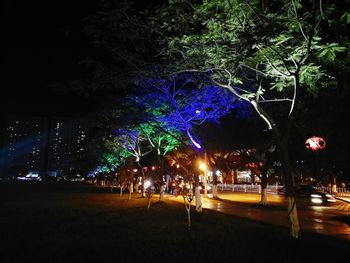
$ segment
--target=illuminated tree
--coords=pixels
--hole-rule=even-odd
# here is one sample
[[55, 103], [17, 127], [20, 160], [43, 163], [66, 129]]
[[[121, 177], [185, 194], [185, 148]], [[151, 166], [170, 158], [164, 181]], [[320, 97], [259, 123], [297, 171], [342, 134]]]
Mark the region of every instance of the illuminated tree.
[[197, 127], [208, 121], [217, 122], [223, 116], [229, 113], [231, 109], [239, 106], [241, 104], [235, 104], [235, 99], [222, 89], [204, 82], [196, 77], [195, 74], [180, 74], [170, 78], [161, 78], [159, 77], [144, 79], [141, 82], [143, 101], [147, 101], [146, 107], [153, 112], [153, 117], [156, 122], [177, 130], [186, 134], [192, 143], [198, 149], [203, 148], [196, 140], [191, 130], [195, 127]]
[[[99, 158], [102, 165], [106, 169], [108, 173], [120, 171], [126, 164], [127, 163], [127, 159], [130, 158], [131, 154], [123, 148], [122, 147], [118, 147], [109, 140], [104, 140], [104, 148], [109, 151], [108, 152], [106, 151], [101, 153]], [[120, 186], [120, 194], [122, 194], [123, 188], [123, 186], [130, 182], [130, 176], [124, 176], [124, 172], [122, 177], [121, 173], [118, 178], [117, 178]], [[116, 182], [114, 180], [109, 183], [113, 184], [110, 186], [113, 187]]]
[[[234, 97], [250, 104], [274, 135], [282, 159], [288, 202], [288, 217], [291, 223], [291, 235], [297, 238], [300, 232], [293, 189], [293, 176], [289, 153], [289, 139], [294, 127], [293, 122], [299, 118], [298, 114], [306, 108], [300, 101], [309, 93], [316, 94], [320, 88], [335, 86], [335, 81], [328, 73], [324, 65], [330, 66], [337, 57], [337, 53], [346, 50], [337, 43], [345, 35], [337, 34], [339, 19], [348, 19], [349, 15], [347, 10], [342, 10], [321, 0], [315, 1], [284, 0], [280, 1], [217, 0], [193, 1], [172, 0], [168, 5], [155, 10], [156, 14], [149, 23], [146, 12], [140, 15], [131, 15], [129, 6], [125, 4], [116, 8], [110, 5], [96, 17], [97, 25], [92, 31], [96, 41], [102, 42], [117, 58], [122, 58], [137, 71], [141, 72], [147, 69], [134, 62], [140, 60], [146, 65], [149, 58], [162, 64], [162, 72], [167, 73], [194, 72], [201, 75], [216, 86], [230, 91]], [[113, 79], [117, 71], [107, 70], [106, 79]], [[130, 58], [119, 43], [128, 44], [125, 50], [130, 51]], [[162, 48], [160, 54], [155, 53], [158, 44]], [[138, 58], [134, 60], [136, 53]]]
[[[187, 146], [183, 146], [176, 150], [170, 153], [166, 156], [167, 160], [173, 163], [173, 166], [178, 167], [177, 169], [183, 170], [184, 180], [185, 182], [191, 185], [193, 184], [195, 185], [194, 193], [195, 195], [195, 204], [197, 212], [202, 212], [202, 203], [200, 195], [199, 183], [198, 172], [198, 167], [195, 165], [198, 160], [198, 153], [191, 147]], [[188, 199], [187, 198], [188, 194], [192, 194], [187, 191], [183, 191], [182, 187], [179, 194], [183, 196], [186, 209], [188, 213], [189, 223], [190, 227], [190, 207], [191, 205], [189, 201], [187, 204]], [[192, 185], [189, 189], [193, 190]]]
[[[138, 165], [140, 169], [142, 176], [142, 185], [143, 183], [142, 192], [142, 197], [145, 197], [145, 176], [143, 168], [140, 163], [141, 157], [147, 154], [151, 151], [150, 148], [146, 142], [146, 138], [144, 134], [136, 127], [129, 127], [127, 128], [120, 128], [115, 131], [115, 135], [108, 139], [106, 143], [108, 144], [111, 149], [115, 149], [115, 151], [122, 149], [128, 154], [134, 157], [135, 161]], [[130, 194], [133, 188], [133, 184], [131, 181], [130, 188]]]
[[[233, 96], [249, 103], [265, 123], [274, 136], [280, 151], [283, 164], [288, 212], [288, 217], [291, 224], [291, 236], [298, 238], [300, 230], [293, 188], [293, 176], [288, 147], [289, 138], [293, 125], [293, 121], [298, 115], [300, 98], [308, 93], [316, 93], [319, 88], [335, 85], [335, 81], [322, 66], [324, 62], [331, 63], [336, 59], [337, 53], [342, 52], [346, 49], [328, 37], [325, 31], [329, 28], [325, 21], [332, 16], [336, 7], [320, 1], [303, 1], [292, 0], [278, 1], [230, 1], [208, 0], [198, 4], [187, 1], [170, 1], [164, 8], [157, 10], [153, 25], [156, 31], [162, 31], [159, 42], [163, 46], [162, 55], [178, 61], [165, 68], [171, 72], [193, 72], [200, 73], [217, 86], [230, 91]], [[279, 104], [278, 112], [271, 104]]]
[[[208, 85], [208, 83], [202, 80], [195, 74], [180, 74], [169, 78], [165, 78], [155, 77], [141, 80], [142, 93], [137, 102], [144, 104], [148, 112], [152, 114], [152, 118], [157, 127], [165, 131], [168, 129], [174, 129], [185, 134], [187, 137], [197, 149], [203, 149], [191, 130], [196, 127], [200, 127], [204, 122], [218, 122], [219, 119], [229, 113], [234, 107], [242, 107], [241, 103], [235, 103], [235, 100], [227, 91], [213, 85]], [[201, 197], [200, 195], [199, 182], [198, 177], [195, 181], [196, 206], [201, 208], [200, 202]], [[187, 142], [181, 141], [184, 146]], [[199, 158], [199, 152], [197, 158]]]
[[179, 139], [181, 134], [174, 129], [172, 129], [165, 127], [160, 127], [161, 123], [155, 123], [150, 122], [148, 123], [144, 123], [139, 126], [140, 131], [144, 134], [147, 139], [150, 146], [156, 151], [158, 160], [160, 166], [157, 183], [159, 184], [160, 188], [160, 194], [159, 201], [163, 201], [164, 189], [164, 183], [163, 178], [165, 169], [164, 165], [165, 157], [168, 153], [176, 149], [180, 144]]
[[245, 164], [246, 168], [250, 169], [252, 173], [253, 178], [256, 176], [260, 178], [261, 184], [261, 199], [260, 204], [264, 206], [267, 202], [267, 184], [272, 181], [273, 177], [270, 174], [273, 168], [273, 153], [275, 153], [276, 147], [274, 143], [270, 141], [263, 141], [261, 144], [257, 144], [255, 148], [247, 149], [242, 150], [241, 156], [243, 164]]

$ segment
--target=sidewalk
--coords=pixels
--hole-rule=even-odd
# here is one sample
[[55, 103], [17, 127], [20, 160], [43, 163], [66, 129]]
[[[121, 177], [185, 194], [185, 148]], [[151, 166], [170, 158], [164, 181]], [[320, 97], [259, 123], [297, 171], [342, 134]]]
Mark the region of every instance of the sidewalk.
[[[241, 203], [250, 204], [259, 204], [261, 200], [261, 195], [257, 193], [253, 193], [233, 192], [219, 192], [219, 198], [223, 200], [227, 200]], [[286, 205], [285, 204], [285, 199], [283, 195], [271, 194], [267, 194], [267, 205], [282, 206]], [[207, 196], [210, 198], [213, 196], [209, 195]]]
[[[259, 204], [260, 200], [260, 194], [256, 193], [228, 192], [219, 192], [219, 199], [213, 199], [210, 195], [207, 197], [202, 196], [202, 207], [208, 209], [252, 220], [284, 227], [289, 228], [289, 223], [286, 214], [286, 205], [284, 195], [268, 194], [267, 201], [267, 206], [263, 207]], [[350, 227], [347, 223], [349, 212], [339, 210], [332, 206], [318, 206], [310, 207], [298, 206], [298, 213], [302, 231], [303, 232], [311, 232], [321, 234], [327, 236], [343, 239], [350, 241]], [[178, 202], [183, 202], [181, 198], [169, 195], [168, 198]]]

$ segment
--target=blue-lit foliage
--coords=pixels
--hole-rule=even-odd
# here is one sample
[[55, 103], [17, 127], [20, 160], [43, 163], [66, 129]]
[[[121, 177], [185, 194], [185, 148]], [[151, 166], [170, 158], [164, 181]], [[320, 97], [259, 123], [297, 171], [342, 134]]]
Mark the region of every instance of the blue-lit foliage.
[[230, 113], [233, 109], [246, 108], [246, 104], [239, 101], [228, 91], [216, 86], [211, 85], [204, 80], [192, 74], [181, 74], [171, 78], [153, 78], [143, 79], [140, 83], [141, 90], [140, 95], [135, 97], [133, 101], [142, 106], [152, 119], [166, 127], [180, 131], [185, 134], [195, 147], [200, 149], [201, 146], [193, 134], [192, 129], [195, 126], [199, 126], [205, 122], [214, 122], [219, 123], [220, 118]]
[[115, 134], [118, 138], [120, 144], [124, 146], [124, 148], [128, 151], [133, 151], [137, 146], [137, 144], [140, 139], [140, 133], [139, 131], [135, 129], [136, 130], [125, 128], [120, 128], [114, 131]]

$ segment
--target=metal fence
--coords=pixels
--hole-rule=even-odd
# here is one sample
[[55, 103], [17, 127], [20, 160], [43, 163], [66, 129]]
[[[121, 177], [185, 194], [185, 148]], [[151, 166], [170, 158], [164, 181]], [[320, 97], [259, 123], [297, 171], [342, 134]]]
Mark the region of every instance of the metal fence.
[[[260, 193], [261, 193], [261, 185], [251, 184], [227, 184], [223, 183], [225, 184], [218, 184], [218, 190], [224, 192], [222, 191], [241, 192]], [[283, 188], [283, 186], [279, 185], [268, 185], [267, 188], [267, 193], [277, 194], [278, 193], [278, 189]]]
[[[224, 192], [224, 191], [237, 192], [261, 193], [261, 185], [253, 184], [227, 184], [223, 183], [225, 184], [218, 184], [218, 190]], [[316, 189], [321, 191], [325, 191], [339, 197], [350, 197], [350, 189], [346, 188], [340, 188], [332, 189], [332, 187], [315, 187]], [[283, 187], [285, 186], [280, 185], [268, 185], [267, 188], [267, 193], [276, 194], [280, 191], [277, 190], [285, 188]]]
[[323, 187], [317, 187], [315, 188], [321, 191], [325, 191], [339, 197], [350, 197], [350, 189], [346, 188], [338, 188], [338, 187], [334, 189], [335, 188], [329, 187], [325, 187], [321, 186]]

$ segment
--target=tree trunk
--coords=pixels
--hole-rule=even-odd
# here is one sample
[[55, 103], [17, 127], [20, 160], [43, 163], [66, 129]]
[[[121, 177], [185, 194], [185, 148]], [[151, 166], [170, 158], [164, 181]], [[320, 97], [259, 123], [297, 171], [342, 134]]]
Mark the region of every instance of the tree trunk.
[[331, 193], [335, 193], [335, 194], [337, 193], [337, 189], [336, 178], [333, 174], [331, 177]]
[[300, 234], [300, 229], [298, 215], [296, 205], [295, 197], [293, 196], [287, 196], [287, 206], [288, 216], [291, 226], [290, 232], [291, 236], [295, 238], [299, 238]]
[[300, 229], [298, 216], [295, 198], [294, 189], [294, 182], [293, 178], [292, 169], [290, 165], [288, 152], [287, 149], [286, 143], [282, 142], [280, 144], [281, 156], [283, 164], [284, 178], [286, 190], [287, 208], [287, 216], [289, 220], [291, 228], [290, 231], [292, 237], [295, 238], [299, 238], [300, 234]]
[[198, 212], [202, 212], [202, 204], [200, 190], [199, 184], [199, 180], [198, 176], [199, 175], [195, 176], [195, 199], [196, 211]]
[[208, 163], [207, 153], [205, 150], [204, 157], [205, 168], [204, 171], [204, 194], [206, 198], [207, 196], [207, 191], [208, 175], [208, 168], [209, 170]]
[[164, 200], [164, 185], [161, 185], [160, 187], [160, 191], [159, 202], [163, 202]]
[[135, 192], [137, 192], [138, 194], [139, 190], [139, 183], [137, 178], [135, 184], [134, 190], [135, 188]]
[[149, 196], [148, 199], [148, 204], [147, 208], [149, 209], [151, 205], [151, 196]]
[[[292, 168], [290, 164], [288, 149], [288, 142], [289, 134], [293, 119], [290, 115], [288, 119], [287, 129], [283, 137], [282, 136], [275, 122], [260, 106], [256, 101], [251, 101], [251, 103], [254, 107], [260, 116], [268, 125], [271, 130], [274, 137], [280, 148], [281, 157], [283, 168], [283, 172], [286, 190], [287, 206], [287, 216], [289, 220], [291, 229], [290, 231], [292, 238], [299, 238], [300, 233], [300, 229], [294, 192], [294, 180], [292, 172]], [[299, 80], [295, 79], [296, 83], [295, 86], [298, 87], [298, 81]]]
[[267, 192], [266, 185], [264, 189], [262, 186], [261, 193], [261, 199], [260, 204], [264, 206], [267, 204]]
[[218, 199], [219, 198], [218, 193], [218, 186], [217, 185], [213, 185], [212, 190], [213, 198]]
[[129, 187], [129, 200], [131, 200], [131, 196], [133, 191], [133, 182], [131, 179]]
[[218, 198], [218, 194], [217, 177], [216, 173], [213, 173], [213, 183], [212, 190], [213, 198], [217, 199]]
[[[191, 218], [190, 214], [191, 208], [191, 201], [193, 200], [187, 200], [187, 197], [184, 195], [183, 194], [184, 204], [187, 212], [188, 220], [188, 230], [192, 229], [191, 228]], [[188, 201], [188, 205], [187, 203]]]
[[160, 168], [159, 179], [160, 189], [159, 202], [163, 202], [164, 198], [164, 189], [165, 191], [164, 183], [165, 183], [163, 179], [164, 171], [165, 170], [164, 167], [164, 157], [163, 155], [161, 156], [158, 155], [159, 162], [160, 164]]
[[267, 171], [268, 171], [267, 162], [266, 162], [263, 167], [263, 168], [261, 172], [261, 199], [260, 204], [264, 206], [267, 204], [267, 182], [268, 184]]
[[[126, 174], [128, 179], [126, 180], [125, 181], [126, 186], [127, 188], [127, 183], [129, 180], [129, 200], [131, 200], [131, 196], [133, 192], [133, 176], [132, 165], [133, 161], [132, 158], [128, 158], [126, 162]], [[129, 175], [128, 173], [129, 170]]]
[[141, 171], [142, 177], [142, 192], [141, 197], [145, 197], [146, 196], [145, 181], [145, 174], [143, 169], [140, 163], [138, 161], [137, 163]]

